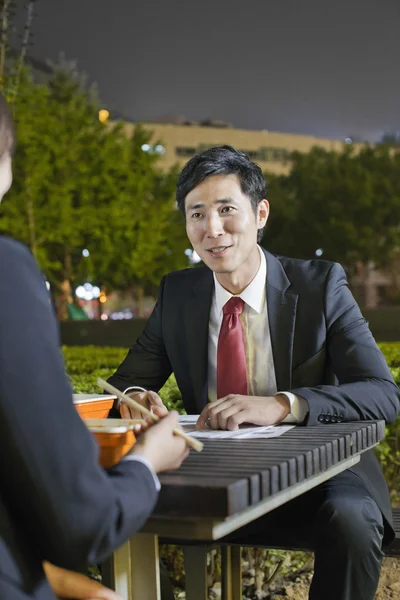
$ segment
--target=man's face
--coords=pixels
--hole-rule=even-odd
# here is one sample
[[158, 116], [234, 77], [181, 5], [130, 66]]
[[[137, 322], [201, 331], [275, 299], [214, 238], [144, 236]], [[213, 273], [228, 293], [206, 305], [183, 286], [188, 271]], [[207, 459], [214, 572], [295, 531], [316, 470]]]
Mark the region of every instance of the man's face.
[[267, 200], [262, 200], [259, 204], [255, 215], [249, 197], [242, 192], [239, 180], [236, 175], [216, 175], [208, 178], [192, 190], [185, 199], [186, 231], [193, 248], [209, 268], [216, 273], [231, 275], [246, 279], [247, 274], [251, 271], [256, 257], [259, 262], [257, 244], [257, 232], [267, 221], [269, 208]]

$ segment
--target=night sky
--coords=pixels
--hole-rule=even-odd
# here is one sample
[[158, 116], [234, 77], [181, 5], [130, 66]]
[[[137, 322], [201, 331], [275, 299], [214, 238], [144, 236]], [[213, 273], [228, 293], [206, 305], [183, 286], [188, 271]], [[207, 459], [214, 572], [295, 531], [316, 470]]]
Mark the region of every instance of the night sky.
[[200, 0], [65, 0], [38, 0], [33, 28], [34, 38], [30, 53], [36, 58], [56, 60], [62, 51], [68, 59], [77, 59], [79, 68], [87, 73], [89, 80], [97, 82], [101, 100], [108, 108], [125, 114], [135, 121], [170, 115], [182, 115], [195, 120], [210, 118], [230, 121], [235, 127], [307, 134], [338, 138], [349, 136], [360, 139], [377, 140], [385, 132], [400, 131], [400, 0]]

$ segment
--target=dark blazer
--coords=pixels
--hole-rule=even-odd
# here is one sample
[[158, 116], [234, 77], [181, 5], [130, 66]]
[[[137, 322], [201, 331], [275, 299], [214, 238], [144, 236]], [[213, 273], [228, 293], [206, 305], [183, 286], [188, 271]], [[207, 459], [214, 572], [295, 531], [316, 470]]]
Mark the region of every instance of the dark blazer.
[[6, 600], [48, 600], [55, 599], [42, 571], [42, 561], [46, 560], [65, 568], [81, 570], [89, 563], [100, 562], [142, 526], [156, 502], [157, 494], [151, 473], [142, 463], [126, 461], [106, 472], [98, 466], [98, 452], [95, 442], [76, 412], [58, 344], [58, 330], [44, 282], [30, 253], [21, 244], [1, 236], [0, 241], [0, 598]]
[[[396, 419], [399, 408], [399, 390], [394, 382], [386, 363], [349, 289], [344, 271], [340, 265], [322, 260], [305, 261], [275, 256], [265, 251], [267, 262], [266, 294], [272, 347], [278, 391], [291, 391], [308, 401], [309, 410], [305, 426], [325, 425], [334, 422], [382, 419], [389, 423]], [[207, 402], [207, 366], [209, 314], [214, 287], [213, 273], [206, 266], [172, 273], [162, 279], [157, 303], [144, 331], [109, 381], [120, 389], [134, 384], [158, 391], [171, 373], [175, 373], [186, 411], [195, 414], [201, 412]], [[386, 539], [392, 538], [390, 499], [381, 469], [372, 451], [362, 454], [360, 464], [351, 469], [361, 477], [380, 507], [387, 522]]]

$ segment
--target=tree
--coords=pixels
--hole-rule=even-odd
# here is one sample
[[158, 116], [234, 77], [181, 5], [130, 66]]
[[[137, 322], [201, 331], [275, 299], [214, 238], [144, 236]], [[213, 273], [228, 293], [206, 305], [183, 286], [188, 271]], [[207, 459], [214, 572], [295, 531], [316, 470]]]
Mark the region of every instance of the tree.
[[400, 146], [400, 132], [396, 131], [398, 132], [386, 133], [381, 137], [380, 144], [387, 145], [387, 146], [399, 148]]
[[[128, 289], [136, 291], [140, 310], [144, 289], [155, 285], [167, 270], [184, 266], [188, 263], [183, 251], [187, 245], [184, 227], [177, 227], [177, 211], [172, 207], [177, 171], [162, 173], [157, 167], [157, 156], [143, 150], [151, 135], [138, 126], [130, 137], [121, 123], [106, 127], [98, 118], [100, 104], [94, 89], [87, 89], [84, 79], [76, 72], [75, 65], [64, 61], [53, 67], [53, 73], [46, 85], [35, 84], [25, 70], [22, 74], [20, 88], [14, 107], [17, 130], [18, 148], [14, 161], [14, 185], [2, 206], [1, 229], [29, 245], [51, 285], [60, 317], [66, 319], [68, 304], [74, 300], [73, 287], [89, 279], [110, 289]], [[90, 258], [84, 258], [81, 251], [89, 248]]]
[[400, 182], [398, 176], [400, 164], [400, 153], [383, 146], [364, 148], [357, 154], [347, 146], [342, 153], [330, 152], [320, 148], [313, 148], [308, 154], [294, 153], [292, 157], [292, 168], [289, 176], [272, 178], [269, 193], [271, 216], [264, 243], [272, 251], [301, 258], [314, 258], [318, 249], [323, 249], [323, 258], [340, 262], [351, 272], [358, 260], [365, 264], [372, 263], [378, 267], [389, 265], [398, 254], [400, 245]]
[[[14, 161], [14, 184], [5, 202], [1, 225], [3, 229], [24, 242], [29, 246], [55, 290], [63, 290], [63, 296], [71, 297], [70, 285], [74, 276], [74, 270], [82, 259], [82, 241], [91, 222], [84, 222], [82, 214], [88, 219], [94, 213], [97, 188], [100, 183], [101, 175], [98, 170], [99, 158], [103, 151], [103, 139], [107, 134], [104, 127], [98, 120], [98, 102], [93, 90], [86, 90], [83, 79], [75, 72], [74, 66], [63, 63], [55, 67], [47, 85], [36, 85], [25, 71], [21, 80], [20, 89], [14, 105], [14, 112], [17, 130], [18, 148]], [[60, 317], [66, 313], [66, 300], [60, 310]]]
[[136, 292], [139, 316], [143, 313], [142, 301], [145, 288], [158, 284], [161, 277], [172, 268], [178, 269], [187, 265], [187, 260], [184, 251], [188, 244], [183, 223], [173, 205], [173, 200], [177, 175], [175, 169], [168, 173], [163, 173], [156, 168], [157, 157], [151, 153], [142, 151], [142, 147], [148, 145], [150, 133], [136, 126], [133, 136], [126, 142], [116, 146], [115, 151], [120, 157], [110, 180], [110, 193], [114, 192], [111, 202], [100, 202], [98, 208], [98, 225], [92, 233], [92, 243], [103, 251], [91, 254], [92, 270], [102, 274], [101, 283], [111, 289], [131, 290]]

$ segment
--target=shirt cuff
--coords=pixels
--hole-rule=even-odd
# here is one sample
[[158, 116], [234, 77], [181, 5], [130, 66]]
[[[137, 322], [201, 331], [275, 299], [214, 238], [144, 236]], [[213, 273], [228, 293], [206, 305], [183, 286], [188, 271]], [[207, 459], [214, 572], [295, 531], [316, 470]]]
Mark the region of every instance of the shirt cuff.
[[288, 398], [290, 405], [290, 411], [288, 415], [280, 422], [284, 423], [295, 423], [299, 424], [304, 422], [308, 412], [308, 404], [306, 400], [290, 392], [278, 392], [274, 395], [284, 395]]
[[154, 470], [149, 460], [141, 456], [129, 455], [125, 457], [124, 457], [122, 461], [122, 462], [127, 461], [135, 461], [140, 462], [146, 466], [149, 470], [153, 478], [157, 492], [159, 492], [161, 488], [161, 485], [157, 475]]

